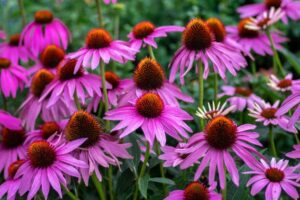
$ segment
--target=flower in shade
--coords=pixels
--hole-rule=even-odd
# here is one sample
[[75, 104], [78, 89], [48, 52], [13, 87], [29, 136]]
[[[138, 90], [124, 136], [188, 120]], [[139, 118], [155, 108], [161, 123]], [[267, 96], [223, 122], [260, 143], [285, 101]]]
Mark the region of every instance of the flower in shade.
[[17, 178], [21, 179], [20, 187], [19, 191], [22, 196], [27, 192], [28, 192], [27, 200], [31, 200], [40, 190], [46, 200], [52, 187], [58, 194], [61, 199], [62, 197], [61, 185], [67, 189], [67, 177], [80, 177], [79, 169], [88, 167], [86, 163], [81, 160], [79, 160], [72, 156], [72, 152], [82, 144], [86, 139], [80, 139], [67, 143], [63, 142], [62, 138], [58, 138], [57, 140], [52, 142], [43, 140], [33, 142], [29, 146], [27, 152], [27, 158], [23, 165], [19, 168], [15, 176]]
[[88, 94], [88, 96], [93, 97], [96, 93], [98, 96], [102, 96], [101, 91], [101, 82], [100, 78], [96, 75], [92, 74], [88, 74], [82, 67], [74, 74], [74, 69], [76, 65], [77, 61], [75, 58], [70, 60], [66, 60], [58, 67], [56, 77], [47, 87], [40, 98], [39, 102], [41, 102], [48, 98], [49, 98], [48, 102], [47, 107], [50, 107], [56, 104], [62, 97], [68, 102], [75, 102], [76, 98], [80, 100], [82, 104], [84, 104]]
[[288, 74], [282, 79], [278, 79], [275, 75], [271, 75], [269, 78], [269, 82], [266, 84], [274, 90], [275, 90], [283, 92], [289, 91], [294, 92], [296, 92], [300, 90], [300, 80], [293, 80], [293, 76], [292, 74]]
[[202, 200], [222, 200], [222, 195], [218, 193], [214, 192], [215, 187], [216, 189], [216, 185], [215, 183], [208, 187], [204, 184], [197, 181], [193, 182], [192, 182], [187, 185], [184, 190], [175, 190], [169, 193], [169, 195], [163, 200], [195, 200], [193, 199]]
[[132, 30], [129, 34], [128, 36], [129, 38], [129, 42], [132, 48], [136, 50], [140, 50], [143, 45], [148, 45], [157, 48], [157, 44], [154, 39], [156, 38], [165, 37], [167, 36], [167, 33], [172, 32], [182, 32], [184, 29], [184, 27], [178, 26], [165, 26], [157, 27], [152, 23], [148, 21], [142, 21], [134, 26]]
[[251, 174], [253, 175], [247, 183], [247, 187], [252, 185], [251, 192], [252, 197], [255, 195], [265, 188], [266, 188], [265, 195], [265, 200], [278, 200], [280, 197], [282, 189], [284, 190], [287, 195], [294, 199], [298, 199], [299, 195], [296, 188], [300, 186], [300, 184], [295, 181], [298, 175], [294, 172], [295, 168], [288, 166], [288, 160], [279, 160], [277, 163], [273, 157], [269, 165], [266, 161], [262, 160], [252, 167], [251, 168], [252, 171], [244, 172], [246, 174]]
[[300, 145], [294, 145], [293, 148], [294, 146], [294, 151], [292, 151], [286, 154], [287, 157], [297, 159], [295, 158], [300, 158]]
[[31, 81], [30, 92], [27, 98], [19, 108], [20, 115], [27, 129], [33, 130], [35, 127], [35, 123], [39, 115], [45, 121], [59, 121], [66, 117], [70, 116], [76, 109], [76, 108], [73, 102], [68, 102], [62, 97], [57, 101], [55, 105], [48, 107], [47, 106], [49, 102], [49, 97], [44, 99], [40, 102], [39, 100], [43, 93], [46, 87], [54, 80], [55, 76], [49, 71], [45, 69], [42, 69], [35, 73]]
[[176, 52], [170, 64], [171, 68], [170, 79], [171, 83], [175, 80], [177, 71], [180, 71], [180, 77], [181, 83], [184, 83], [183, 77], [190, 71], [193, 66], [194, 61], [201, 61], [204, 65], [204, 78], [207, 78], [209, 71], [209, 63], [212, 62], [213, 70], [217, 73], [225, 80], [226, 74], [226, 69], [235, 76], [237, 71], [246, 66], [246, 60], [239, 51], [235, 51], [233, 47], [216, 41], [209, 27], [205, 22], [200, 19], [193, 19], [187, 24], [182, 36], [182, 45]]
[[5, 39], [6, 37], [6, 33], [2, 30], [0, 30], [0, 39]]
[[18, 160], [12, 163], [11, 163], [8, 169], [8, 174], [9, 174], [7, 178], [0, 186], [0, 198], [1, 200], [6, 193], [7, 195], [7, 200], [15, 200], [18, 193], [19, 188], [21, 183], [20, 178], [15, 178], [16, 173], [20, 167], [25, 161], [26, 160]]
[[278, 125], [285, 130], [290, 132], [297, 133], [297, 131], [295, 127], [291, 127], [289, 128], [287, 127], [289, 120], [286, 116], [280, 115], [282, 116], [276, 116], [276, 112], [277, 112], [280, 101], [278, 100], [272, 105], [269, 103], [264, 102], [266, 101], [255, 102], [252, 108], [248, 108], [249, 112], [249, 116], [250, 116], [256, 119], [257, 122], [262, 122], [264, 126], [274, 125], [276, 126]]
[[105, 4], [109, 4], [112, 3], [113, 4], [117, 3], [117, 0], [103, 0]]
[[99, 166], [107, 168], [110, 165], [120, 165], [118, 158], [128, 159], [131, 158], [126, 149], [132, 145], [128, 143], [121, 143], [109, 135], [103, 133], [103, 129], [99, 122], [90, 114], [84, 111], [78, 111], [73, 114], [70, 119], [65, 129], [65, 134], [66, 140], [71, 141], [76, 140], [80, 138], [88, 138], [74, 153], [77, 158], [84, 161], [88, 164], [89, 168], [84, 168], [80, 169], [80, 173], [83, 180], [87, 186], [89, 178], [94, 172], [99, 180], [102, 181], [102, 176], [99, 170]]
[[259, 134], [252, 130], [257, 126], [249, 124], [238, 126], [230, 118], [223, 116], [217, 116], [208, 122], [203, 132], [195, 134], [189, 139], [187, 144], [188, 146], [185, 151], [181, 150], [181, 151], [189, 154], [180, 165], [181, 169], [186, 169], [199, 161], [199, 166], [194, 176], [194, 180], [198, 180], [206, 167], [209, 166], [209, 183], [212, 184], [215, 179], [216, 171], [218, 172], [219, 182], [222, 189], [224, 189], [226, 180], [225, 175], [225, 169], [228, 171], [234, 184], [238, 186], [239, 184], [239, 175], [237, 167], [231, 153], [234, 153], [248, 165], [252, 165], [256, 160], [253, 154], [263, 156], [251, 145], [262, 146], [258, 140]]
[[68, 42], [70, 39], [70, 33], [68, 29], [63, 22], [53, 16], [52, 12], [45, 10], [41, 10], [36, 12], [34, 17], [34, 21], [28, 24], [23, 30], [21, 34], [21, 41], [24, 45], [26, 47], [30, 50], [32, 54], [36, 57], [43, 51], [46, 46], [50, 44], [54, 44], [65, 49], [67, 48]]
[[163, 165], [165, 167], [175, 167], [181, 164], [188, 155], [188, 154], [179, 152], [182, 149], [186, 149], [187, 147], [188, 146], [184, 143], [179, 143], [176, 147], [168, 146], [167, 145], [162, 147], [161, 148], [161, 149], [163, 153], [159, 156], [159, 160], [160, 159], [165, 161]]
[[30, 75], [36, 72], [41, 69], [46, 69], [50, 71], [55, 74], [58, 67], [65, 57], [65, 51], [61, 48], [55, 45], [47, 45], [43, 51], [41, 53], [39, 57], [39, 59], [34, 66], [30, 67], [28, 70], [28, 74], [30, 74]]
[[0, 44], [0, 56], [2, 56], [8, 58], [13, 62], [15, 63], [19, 63], [19, 61], [28, 62], [29, 58], [32, 58], [32, 56], [27, 49], [23, 44], [20, 44], [20, 34], [15, 34], [10, 36], [9, 42], [6, 43], [6, 42]]
[[121, 122], [113, 128], [112, 131], [124, 129], [120, 135], [121, 139], [122, 138], [134, 132], [137, 128], [142, 128], [146, 140], [150, 143], [151, 147], [154, 143], [155, 137], [162, 147], [166, 144], [166, 133], [172, 137], [180, 141], [182, 136], [186, 138], [189, 136], [186, 131], [191, 132], [191, 128], [183, 121], [186, 120], [192, 120], [193, 118], [186, 112], [180, 109], [179, 107], [166, 104], [158, 94], [152, 93], [145, 93], [134, 102], [129, 105], [124, 106], [107, 112], [105, 119], [110, 120], [117, 121]]
[[140, 96], [145, 93], [150, 92], [156, 93], [163, 99], [166, 104], [179, 106], [178, 99], [187, 102], [192, 103], [193, 99], [189, 96], [182, 93], [178, 87], [166, 80], [164, 71], [159, 63], [153, 59], [149, 58], [145, 58], [141, 60], [134, 71], [133, 80], [131, 79], [127, 80], [127, 86], [124, 91], [126, 94], [122, 97], [120, 101], [120, 105], [124, 105]]
[[20, 130], [22, 128], [22, 124], [21, 120], [17, 118], [2, 110], [0, 110], [0, 127], [4, 127], [14, 130]]
[[[241, 20], [238, 25], [239, 26], [227, 26], [226, 29], [228, 36], [237, 42], [243, 47], [243, 51], [246, 55], [250, 54], [252, 50], [259, 55], [263, 56], [267, 54], [269, 55], [273, 55], [273, 53], [269, 39], [266, 33], [258, 30], [256, 30], [250, 29], [246, 26], [253, 21], [249, 18], [248, 18]], [[274, 42], [276, 49], [280, 49], [282, 48], [281, 43], [282, 43], [288, 40], [286, 38], [282, 36], [282, 33], [274, 30], [275, 31], [270, 31], [271, 36]]]
[[28, 83], [27, 73], [25, 69], [23, 67], [9, 59], [8, 58], [0, 57], [0, 83], [1, 91], [5, 97], [7, 97], [11, 96], [15, 98], [17, 94], [17, 90], [19, 89], [23, 90], [24, 86]]
[[108, 33], [105, 29], [97, 28], [89, 31], [86, 38], [85, 46], [77, 51], [68, 55], [70, 59], [77, 58], [77, 64], [74, 72], [76, 73], [79, 69], [81, 65], [84, 67], [91, 67], [92, 69], [96, 69], [100, 61], [102, 61], [107, 64], [111, 59], [116, 61], [120, 63], [125, 63], [129, 60], [134, 60], [136, 51], [129, 47], [127, 43], [123, 41], [117, 40], [113, 40], [109, 32]]
[[300, 19], [300, 15], [299, 11], [300, 7], [300, 2], [299, 2], [295, 0], [264, 0], [264, 2], [247, 5], [239, 7], [237, 10], [240, 14], [242, 18], [252, 17], [254, 16], [261, 15], [261, 13], [267, 12], [271, 9], [273, 8], [277, 9], [281, 9], [284, 14], [283, 18], [282, 16], [282, 21], [287, 24], [289, 18], [293, 20], [298, 20]]
[[219, 101], [216, 107], [216, 105], [215, 102], [210, 103], [212, 104], [208, 103], [208, 109], [206, 109], [204, 105], [203, 108], [201, 108], [199, 107], [196, 113], [197, 116], [203, 119], [211, 119], [217, 116], [221, 116], [220, 115], [224, 116], [226, 115], [235, 109], [236, 106], [234, 105], [232, 105], [227, 108], [226, 109], [227, 102], [223, 103], [223, 106]]

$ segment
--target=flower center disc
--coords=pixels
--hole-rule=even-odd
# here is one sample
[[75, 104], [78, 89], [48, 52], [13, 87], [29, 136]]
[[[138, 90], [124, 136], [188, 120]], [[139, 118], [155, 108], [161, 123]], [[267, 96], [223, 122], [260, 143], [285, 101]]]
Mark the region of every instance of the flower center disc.
[[281, 6], [282, 0], [265, 0], [264, 2], [267, 8], [269, 9], [273, 7], [277, 9], [278, 8]]
[[141, 22], [135, 25], [133, 29], [133, 34], [135, 38], [139, 39], [143, 39], [147, 37], [149, 35], [153, 33], [155, 29], [155, 25], [152, 23], [148, 21], [144, 21], [142, 22]]
[[31, 90], [32, 94], [36, 97], [40, 97], [44, 90], [47, 85], [54, 79], [54, 75], [49, 71], [45, 69], [42, 69], [35, 73], [32, 79], [31, 86]]
[[0, 69], [8, 69], [10, 66], [11, 65], [11, 61], [8, 59], [4, 58], [0, 58]]
[[11, 164], [10, 165], [8, 169], [8, 173], [10, 178], [13, 179], [15, 175], [17, 172], [17, 171], [25, 161], [26, 160], [18, 160], [16, 161]]
[[48, 45], [43, 51], [40, 57], [40, 60], [44, 66], [44, 67], [52, 69], [57, 67], [60, 62], [64, 59], [65, 55], [65, 54], [64, 50], [60, 48], [55, 45]]
[[217, 116], [209, 121], [205, 129], [205, 136], [207, 141], [210, 145], [211, 146], [217, 149], [223, 150], [229, 148], [235, 143], [236, 139], [237, 126], [235, 124], [232, 120], [226, 117], [222, 116]]
[[28, 155], [30, 162], [33, 167], [40, 168], [44, 168], [50, 166], [55, 162], [56, 158], [56, 153], [52, 146], [46, 141], [36, 141], [32, 143], [31, 144], [28, 149]]
[[158, 117], [162, 113], [164, 106], [164, 104], [160, 96], [154, 93], [146, 93], [137, 100], [136, 105], [137, 110], [139, 114], [147, 118], [154, 118]]
[[87, 138], [87, 140], [80, 146], [83, 147], [89, 147], [94, 145], [99, 141], [100, 137], [99, 137], [103, 130], [99, 122], [92, 115], [87, 112], [83, 111], [78, 111], [72, 115], [65, 129], [66, 139], [70, 141], [82, 138]]
[[287, 88], [291, 86], [292, 86], [292, 80], [286, 79], [281, 80], [280, 82], [278, 82], [277, 86], [280, 88], [285, 89], [283, 88]]
[[226, 36], [226, 33], [224, 25], [219, 19], [215, 18], [211, 18], [206, 21], [206, 22], [208, 26], [209, 27], [211, 32], [214, 34], [215, 38], [216, 41], [219, 42], [223, 42]]
[[15, 148], [21, 145], [22, 145], [26, 138], [25, 131], [23, 130], [12, 130], [5, 128], [3, 128], [1, 132], [2, 137], [2, 141], [5, 147], [9, 149], [11, 148]]
[[207, 188], [202, 184], [198, 182], [192, 182], [185, 188], [184, 193], [184, 200], [209, 200], [209, 192]]
[[157, 63], [154, 59], [148, 58], [144, 58], [138, 65], [134, 73], [134, 78], [133, 76], [136, 85], [139, 89], [146, 90], [153, 90], [158, 89], [162, 87], [165, 79], [164, 71], [163, 70], [159, 63]]
[[105, 77], [106, 81], [110, 83], [112, 85], [113, 89], [117, 88], [119, 86], [120, 82], [120, 78], [114, 73], [110, 71], [106, 71], [108, 72], [105, 72]]
[[108, 47], [112, 41], [112, 38], [108, 31], [104, 30], [106, 29], [96, 28], [98, 29], [93, 29], [88, 32], [86, 39], [86, 44], [89, 49], [98, 49]]
[[266, 170], [265, 175], [271, 182], [279, 182], [283, 180], [285, 176], [284, 172], [276, 168], [270, 168]]
[[37, 11], [35, 14], [34, 19], [35, 17], [35, 22], [39, 24], [47, 24], [51, 22], [52, 22], [53, 18], [53, 16], [52, 12], [51, 12], [47, 10], [39, 10], [41, 11]]
[[203, 20], [199, 19], [192, 19], [187, 25], [182, 37], [183, 44], [190, 50], [204, 50], [210, 47], [212, 42], [212, 38], [210, 30], [206, 23]]
[[242, 20], [241, 20], [239, 24], [238, 23], [238, 28], [239, 36], [243, 38], [256, 38], [259, 34], [259, 32], [255, 30], [248, 29], [245, 27], [250, 21], [251, 23], [251, 20], [247, 18]]
[[241, 87], [236, 87], [235, 90], [235, 94], [245, 97], [249, 97], [252, 93], [253, 92], [249, 89]]
[[61, 129], [59, 125], [55, 122], [47, 122], [43, 124], [40, 129], [41, 129], [42, 137], [42, 138], [46, 140], [47, 139], [54, 134], [59, 132]]
[[72, 60], [68, 60], [63, 66], [59, 66], [57, 72], [58, 72], [58, 76], [61, 81], [64, 81], [72, 79], [78, 78], [84, 75], [84, 70], [81, 66], [80, 69], [76, 72], [78, 73], [74, 74], [74, 71], [77, 61], [76, 59], [70, 59]]
[[13, 34], [15, 35], [11, 35], [9, 42], [9, 45], [12, 46], [19, 46], [20, 36], [20, 34]]
[[276, 115], [277, 109], [275, 108], [269, 108], [262, 110], [261, 115], [262, 116], [266, 118], [267, 119], [274, 119], [275, 117], [275, 113]]

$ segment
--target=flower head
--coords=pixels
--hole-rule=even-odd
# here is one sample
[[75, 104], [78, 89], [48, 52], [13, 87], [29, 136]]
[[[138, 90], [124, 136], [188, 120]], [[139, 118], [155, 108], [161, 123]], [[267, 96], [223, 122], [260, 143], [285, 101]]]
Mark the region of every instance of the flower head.
[[213, 118], [221, 115], [224, 116], [226, 115], [235, 109], [235, 105], [231, 105], [231, 106], [225, 109], [227, 102], [225, 102], [222, 106], [220, 102], [218, 102], [217, 107], [214, 102], [210, 103], [212, 104], [208, 103], [208, 109], [206, 109], [204, 105], [203, 108], [201, 108], [199, 107], [197, 112], [196, 113], [197, 116], [204, 119], [211, 119]]
[[293, 76], [292, 74], [288, 74], [282, 79], [278, 79], [275, 75], [271, 75], [269, 79], [268, 86], [275, 90], [283, 92], [289, 91], [294, 92], [296, 92], [300, 90], [300, 80], [293, 80]]

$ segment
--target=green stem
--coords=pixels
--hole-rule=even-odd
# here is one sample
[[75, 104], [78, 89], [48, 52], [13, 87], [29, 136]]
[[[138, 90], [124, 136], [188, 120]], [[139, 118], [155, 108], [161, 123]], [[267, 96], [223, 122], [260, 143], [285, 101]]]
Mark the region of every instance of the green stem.
[[103, 16], [102, 15], [101, 4], [99, 0], [95, 0], [97, 9], [98, 20], [99, 24], [99, 25], [102, 29], [104, 26]]
[[104, 103], [101, 101], [99, 102], [98, 111], [98, 116], [101, 120], [101, 116], [103, 108]]
[[151, 58], [155, 60], [156, 60], [155, 55], [154, 55], [152, 47], [149, 45], [146, 47], [148, 48], [148, 52]]
[[133, 200], [137, 200], [138, 198], [138, 193], [139, 189], [138, 182], [141, 177], [143, 177], [146, 170], [147, 163], [150, 155], [150, 146], [149, 142], [146, 142], [146, 149], [144, 161], [140, 172], [137, 178], [136, 182], [136, 186], [135, 191], [133, 196]]
[[251, 67], [251, 68], [253, 76], [257, 75], [256, 74], [256, 66], [255, 61], [251, 61], [251, 65], [250, 63]]
[[269, 125], [269, 140], [271, 147], [272, 155], [275, 157], [277, 157], [277, 154], [275, 144], [274, 138], [273, 129], [272, 125]]
[[100, 200], [106, 200], [105, 193], [104, 193], [102, 184], [98, 179], [95, 173], [93, 173], [92, 178], [92, 180], [95, 186], [100, 198]]
[[[199, 91], [199, 106], [202, 110], [203, 106], [204, 91], [203, 72], [203, 65], [201, 59], [199, 59], [198, 64], [198, 75]], [[200, 129], [203, 130], [204, 126], [204, 122], [202, 118], [200, 118]]]
[[79, 200], [79, 198], [77, 197], [70, 191], [64, 186], [62, 184], [62, 187], [66, 194], [73, 200]]
[[[109, 105], [108, 101], [108, 97], [106, 85], [105, 72], [105, 64], [101, 59], [100, 64], [100, 71], [102, 84], [102, 88], [104, 97], [104, 107], [106, 113], [108, 110]], [[105, 127], [107, 131], [109, 131], [110, 123], [107, 119], [105, 122]]]
[[300, 139], [299, 141], [298, 133], [296, 134], [294, 134], [297, 144], [300, 144]]
[[109, 166], [108, 173], [108, 184], [109, 188], [110, 200], [114, 200], [113, 183], [112, 185], [112, 183], [113, 173], [112, 168], [113, 167]]
[[[161, 161], [159, 165], [160, 169], [161, 177], [164, 178], [165, 178], [165, 174], [164, 169], [162, 162]], [[158, 158], [161, 153], [159, 146], [159, 144], [156, 140], [155, 145], [155, 147], [157, 156]], [[161, 184], [163, 185], [163, 189], [164, 195], [167, 195], [167, 189], [165, 184]]]
[[18, 2], [22, 18], [22, 27], [25, 27], [26, 23], [26, 18], [24, 4], [23, 0], [18, 0]]
[[222, 191], [222, 200], [227, 200], [227, 186], [226, 175], [226, 171], [225, 174], [225, 186], [223, 190]]
[[[267, 29], [266, 32], [267, 35], [269, 39], [273, 53], [274, 54], [273, 57], [273, 64], [275, 69], [278, 74], [278, 75], [283, 76], [284, 76], [285, 72], [284, 74], [283, 66], [281, 62], [277, 51], [275, 46], [274, 41], [271, 35], [270, 30], [271, 29]], [[277, 69], [277, 65], [278, 67], [278, 72]]]
[[80, 102], [78, 98], [77, 92], [75, 91], [74, 95], [74, 99], [77, 109], [77, 110], [81, 110], [81, 106]]
[[120, 25], [119, 27], [120, 22], [120, 18], [118, 14], [117, 13], [114, 17], [114, 39], [117, 39], [115, 40], [119, 39], [119, 29]]
[[3, 104], [3, 108], [6, 112], [8, 110], [7, 101], [7, 100], [3, 93], [0, 94], [2, 94]]
[[214, 73], [214, 98], [215, 104], [217, 104], [218, 98], [218, 74], [216, 73]]

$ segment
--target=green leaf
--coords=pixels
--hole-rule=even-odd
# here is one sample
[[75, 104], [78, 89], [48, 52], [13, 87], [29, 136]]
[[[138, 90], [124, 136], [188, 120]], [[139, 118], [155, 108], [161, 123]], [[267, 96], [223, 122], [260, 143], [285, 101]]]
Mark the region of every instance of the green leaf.
[[129, 137], [129, 141], [132, 145], [130, 149], [129, 150], [130, 155], [134, 156], [133, 157], [133, 159], [127, 160], [129, 167], [133, 172], [136, 176], [137, 172], [137, 170], [140, 162], [141, 152], [140, 148], [137, 142], [138, 141], [138, 137], [136, 135], [132, 134]]
[[285, 57], [289, 63], [299, 75], [300, 73], [300, 60], [292, 53], [288, 50], [287, 49], [283, 49], [279, 51], [285, 56]]
[[152, 182], [163, 183], [161, 184], [175, 185], [175, 182], [173, 180], [166, 178], [154, 177], [156, 178], [150, 178], [150, 181]]
[[141, 193], [144, 198], [147, 198], [147, 193], [149, 180], [150, 178], [149, 174], [145, 174], [143, 177], [139, 178], [138, 183], [139, 189]]

